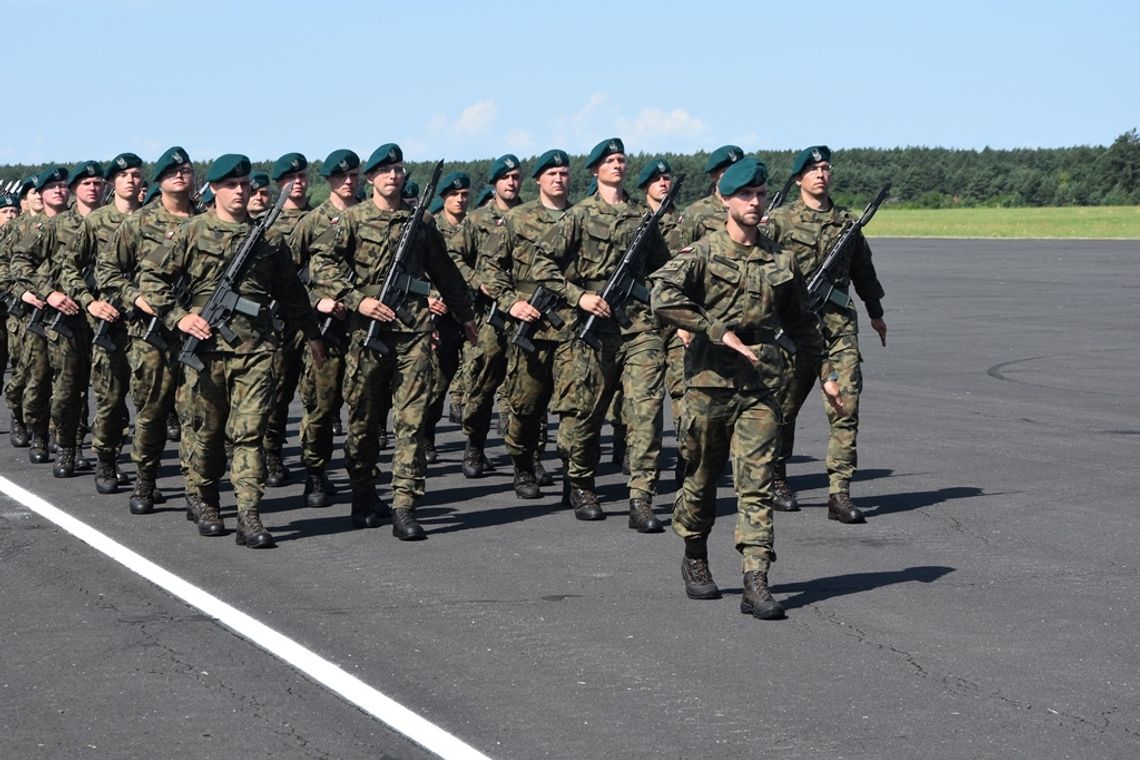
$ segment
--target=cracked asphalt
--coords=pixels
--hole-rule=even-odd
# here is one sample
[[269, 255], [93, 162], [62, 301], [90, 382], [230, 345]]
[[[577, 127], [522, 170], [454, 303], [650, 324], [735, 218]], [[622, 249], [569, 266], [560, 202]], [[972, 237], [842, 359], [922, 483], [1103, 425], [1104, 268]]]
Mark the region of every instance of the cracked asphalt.
[[[499, 472], [477, 482], [462, 479], [460, 433], [445, 421], [421, 514], [429, 541], [401, 544], [387, 530], [349, 531], [347, 499], [323, 511], [300, 508], [301, 482], [268, 492], [264, 515], [280, 546], [264, 553], [239, 549], [231, 538], [200, 539], [182, 518], [178, 497], [150, 517], [129, 516], [125, 496], [96, 496], [90, 476], [59, 482], [0, 438], [0, 472], [71, 514], [315, 651], [493, 758], [1036, 758], [1140, 757], [1140, 636], [1136, 636], [1140, 546], [1134, 481], [1140, 445], [1140, 405], [1131, 386], [1140, 373], [1140, 245], [1134, 242], [881, 240], [871, 241], [886, 297], [887, 348], [866, 329], [860, 472], [851, 494], [869, 516], [866, 526], [844, 526], [826, 520], [825, 419], [817, 401], [805, 406], [790, 476], [805, 509], [776, 516], [778, 560], [770, 577], [789, 619], [762, 623], [740, 614], [739, 560], [732, 548], [731, 481], [725, 477], [710, 561], [725, 598], [701, 603], [684, 598], [675, 535], [638, 535], [625, 527], [622, 477], [606, 463], [601, 491], [610, 519], [581, 524], [560, 506], [557, 487], [536, 503], [515, 501], [500, 441], [492, 441]], [[0, 501], [0, 758], [425, 758], [428, 753], [279, 661], [5, 497]], [[670, 439], [656, 507], [666, 517], [673, 494]], [[164, 466], [166, 492], [178, 494], [173, 445]], [[297, 463], [296, 416], [287, 461]]]

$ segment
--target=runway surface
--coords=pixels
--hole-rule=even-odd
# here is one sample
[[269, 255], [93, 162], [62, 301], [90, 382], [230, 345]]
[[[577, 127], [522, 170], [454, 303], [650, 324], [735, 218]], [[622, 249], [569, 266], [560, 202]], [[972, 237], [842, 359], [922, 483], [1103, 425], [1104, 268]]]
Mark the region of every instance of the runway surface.
[[[560, 505], [559, 486], [534, 503], [515, 500], [501, 440], [491, 435], [498, 473], [470, 482], [461, 473], [462, 435], [445, 420], [420, 515], [430, 540], [401, 544], [387, 529], [351, 531], [344, 471], [332, 473], [341, 490], [337, 505], [319, 510], [302, 507], [295, 406], [287, 452], [294, 484], [268, 492], [263, 514], [280, 545], [269, 552], [238, 548], [232, 538], [204, 539], [184, 520], [173, 443], [168, 448], [161, 486], [175, 498], [150, 517], [129, 515], [126, 495], [96, 496], [91, 475], [58, 481], [7, 443], [7, 419], [0, 423], [0, 474], [184, 581], [259, 622], [489, 757], [507, 760], [546, 758], [1128, 758], [1140, 755], [1137, 464], [1140, 459], [1140, 245], [1135, 242], [880, 240], [871, 241], [884, 288], [889, 345], [881, 347], [863, 315], [864, 375], [859, 475], [851, 491], [868, 524], [848, 527], [826, 520], [825, 427], [821, 401], [809, 400], [802, 415], [790, 480], [805, 504], [801, 513], [777, 514], [773, 591], [789, 610], [787, 621], [761, 622], [740, 614], [739, 557], [732, 548], [732, 482], [725, 477], [710, 551], [723, 600], [686, 600], [679, 572], [681, 541], [671, 533], [644, 536], [627, 529], [624, 481], [603, 450], [602, 494], [609, 520], [582, 524]], [[437, 756], [288, 663], [5, 495], [0, 498], [0, 758], [425, 758]], [[674, 491], [670, 434], [656, 508], [667, 519]], [[232, 529], [232, 494], [222, 501]]]

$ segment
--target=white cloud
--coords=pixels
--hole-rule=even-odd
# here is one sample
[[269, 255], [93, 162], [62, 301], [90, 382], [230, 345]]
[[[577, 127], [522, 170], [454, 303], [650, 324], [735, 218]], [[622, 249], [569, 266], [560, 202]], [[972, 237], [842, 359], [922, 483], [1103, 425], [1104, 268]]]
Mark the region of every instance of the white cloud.
[[483, 133], [489, 130], [498, 114], [498, 109], [493, 99], [483, 99], [465, 108], [452, 126], [452, 130], [462, 135], [471, 135]]
[[524, 130], [512, 130], [506, 135], [505, 142], [507, 149], [517, 154], [524, 154], [535, 151], [537, 147], [537, 142], [530, 133]]
[[616, 120], [617, 130], [630, 139], [639, 143], [650, 142], [656, 138], [697, 138], [709, 133], [709, 126], [703, 121], [682, 108], [676, 108], [667, 111], [660, 108], [644, 108], [632, 119], [622, 117]]

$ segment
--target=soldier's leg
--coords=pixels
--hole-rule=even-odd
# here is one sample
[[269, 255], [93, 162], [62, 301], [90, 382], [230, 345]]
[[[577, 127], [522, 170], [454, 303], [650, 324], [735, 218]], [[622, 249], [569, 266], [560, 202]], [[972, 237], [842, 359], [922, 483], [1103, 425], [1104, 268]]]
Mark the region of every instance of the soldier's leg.
[[738, 500], [735, 539], [737, 549], [742, 553], [743, 587], [741, 611], [762, 619], [783, 618], [784, 610], [768, 591], [768, 572], [770, 564], [775, 560], [772, 514], [774, 460], [778, 445], [780, 413], [776, 401], [765, 394], [742, 394], [737, 397], [739, 406], [732, 442], [733, 477]]
[[57, 477], [71, 477], [74, 471], [80, 424], [85, 415], [80, 403], [86, 401], [86, 393], [90, 380], [90, 359], [91, 355], [90, 332], [86, 320], [72, 320], [72, 338], [59, 337], [49, 343], [53, 370], [51, 417], [56, 433], [59, 449], [53, 474]]
[[116, 466], [123, 443], [123, 422], [127, 413], [126, 401], [130, 380], [130, 368], [127, 356], [127, 338], [124, 332], [118, 335], [112, 334], [117, 350], [109, 352], [101, 348], [94, 348], [92, 356], [91, 384], [96, 396], [96, 407], [92, 430], [92, 446], [98, 460], [96, 471], [96, 487], [99, 493], [115, 493], [118, 486]]
[[47, 452], [47, 440], [50, 415], [50, 403], [52, 380], [52, 367], [49, 359], [48, 340], [30, 331], [25, 331], [22, 357], [25, 385], [22, 397], [24, 420], [31, 434], [32, 444], [29, 459], [34, 463], [43, 463], [50, 461]]
[[288, 482], [290, 473], [282, 461], [282, 450], [286, 437], [289, 408], [296, 393], [301, 372], [303, 359], [308, 353], [306, 339], [302, 333], [294, 332], [285, 337], [281, 350], [274, 352], [274, 375], [277, 379], [271, 409], [267, 418], [263, 443], [266, 468], [266, 485], [275, 487]]
[[180, 433], [178, 444], [180, 470], [184, 479], [188, 513], [192, 518], [192, 513], [198, 507], [199, 494], [197, 473], [187, 464], [196, 446], [197, 430], [201, 422], [198, 404], [198, 397], [195, 384], [181, 381], [186, 366], [180, 364], [175, 355], [169, 355], [168, 359], [174, 376], [173, 412], [179, 421]]
[[463, 407], [463, 431], [468, 440], [468, 448], [464, 458], [464, 473], [470, 477], [482, 473], [488, 463], [483, 453], [490, 428], [491, 415], [496, 391], [504, 382], [507, 368], [506, 338], [488, 323], [481, 323], [478, 343], [474, 346], [467, 346], [464, 352], [466, 363], [466, 389]]
[[462, 338], [459, 345], [456, 370], [449, 387], [449, 395], [450, 399], [448, 419], [453, 423], [462, 424], [463, 409], [469, 389], [468, 382], [468, 367], [470, 360], [470, 354], [473, 347]]
[[434, 461], [434, 445], [436, 434], [436, 427], [441, 419], [449, 388], [456, 376], [460, 362], [460, 353], [463, 341], [463, 331], [449, 316], [439, 322], [439, 343], [432, 356], [434, 381], [430, 389], [423, 424], [423, 433], [427, 446], [426, 452], [429, 463]]
[[2, 389], [5, 383], [5, 374], [9, 367], [10, 355], [9, 340], [9, 336], [7, 328], [7, 315], [6, 311], [0, 311], [0, 389]]
[[667, 331], [666, 350], [665, 385], [670, 398], [673, 423], [677, 445], [675, 468], [675, 479], [678, 486], [684, 481], [684, 461], [682, 453], [681, 434], [684, 429], [683, 416], [683, 402], [685, 386], [684, 375], [684, 345], [676, 330]]
[[624, 474], [629, 474], [628, 434], [627, 421], [624, 416], [625, 404], [625, 395], [623, 386], [620, 382], [616, 388], [605, 416], [605, 421], [610, 424], [613, 432], [611, 454], [611, 464], [621, 465]]
[[783, 511], [797, 511], [799, 507], [794, 493], [787, 482], [787, 464], [793, 454], [796, 422], [800, 410], [804, 402], [818, 383], [820, 361], [798, 354], [793, 358], [789, 358], [791, 365], [786, 372], [786, 384], [780, 400], [781, 414], [777, 454], [773, 465], [774, 473], [774, 493], [773, 508]]
[[834, 341], [829, 352], [832, 365], [838, 374], [844, 409], [842, 414], [836, 413], [824, 396], [825, 409], [830, 426], [827, 459], [829, 486], [828, 518], [845, 523], [863, 523], [865, 519], [862, 513], [850, 499], [850, 483], [857, 469], [857, 439], [859, 412], [859, 401], [862, 389], [861, 357], [855, 336], [850, 336]]
[[12, 372], [5, 390], [5, 399], [11, 418], [10, 439], [14, 447], [20, 448], [28, 446], [28, 433], [23, 415], [23, 397], [26, 384], [25, 375], [25, 364], [23, 359], [24, 347], [24, 322], [22, 316], [15, 314], [8, 314], [6, 321], [6, 331], [9, 337], [9, 343], [12, 365]]
[[628, 486], [630, 499], [644, 499], [651, 503], [655, 496], [661, 449], [665, 387], [665, 346], [659, 332], [644, 332], [623, 341], [620, 357], [624, 407], [620, 414], [626, 421], [630, 468]]
[[131, 499], [132, 510], [144, 513], [153, 508], [154, 487], [166, 442], [166, 419], [172, 409], [176, 390], [176, 379], [171, 362], [171, 349], [158, 349], [140, 338], [131, 338], [131, 392], [136, 410], [131, 456], [137, 470], [137, 479]]
[[344, 396], [348, 412], [345, 446], [346, 467], [348, 471], [355, 502], [358, 496], [374, 494], [374, 479], [378, 453], [377, 439], [382, 420], [380, 416], [382, 399], [391, 393], [386, 386], [380, 387], [382, 358], [378, 354], [355, 344], [345, 355]]
[[247, 354], [223, 354], [228, 392], [229, 415], [225, 421], [225, 437], [232, 442], [234, 451], [230, 476], [239, 512], [258, 509], [265, 491], [265, 470], [263, 462], [262, 446], [264, 425], [275, 395], [275, 352], [265, 351]]
[[425, 428], [432, 389], [440, 387], [435, 382], [435, 366], [432, 360], [430, 343], [428, 334], [415, 334], [408, 337], [402, 337], [397, 343], [390, 383], [395, 443], [392, 461], [392, 475], [393, 509], [412, 509], [425, 490], [426, 463], [419, 442], [426, 434]]
[[[227, 417], [230, 411], [226, 372], [223, 355], [216, 352], [204, 352], [198, 355], [203, 365], [202, 371], [187, 366], [180, 374], [179, 384], [189, 388], [179, 388], [176, 394], [181, 399], [193, 398], [195, 403], [192, 423], [195, 429], [192, 448], [186, 453], [184, 463], [189, 472], [186, 477], [188, 494], [193, 480], [195, 493], [194, 514], [187, 513], [196, 523], [199, 534], [208, 537], [224, 536], [225, 530], [220, 511], [219, 481], [224, 474], [226, 457], [224, 447]], [[165, 437], [165, 415], [157, 420]]]
[[516, 493], [520, 498], [538, 498], [540, 493], [535, 470], [535, 464], [540, 444], [540, 436], [545, 430], [546, 411], [553, 392], [553, 364], [557, 344], [546, 341], [535, 341], [535, 351], [528, 353], [514, 346], [508, 355], [509, 364], [505, 386], [511, 412], [508, 417], [508, 428], [503, 442], [514, 466], [514, 485]]
[[335, 423], [339, 418], [341, 402], [341, 387], [344, 376], [344, 359], [340, 349], [330, 348], [328, 356], [322, 367], [317, 367], [311, 356], [306, 352], [300, 383], [300, 392], [304, 409], [300, 429], [302, 460], [307, 472], [306, 488], [306, 505], [316, 507], [327, 505], [330, 488], [325, 473], [332, 456]]

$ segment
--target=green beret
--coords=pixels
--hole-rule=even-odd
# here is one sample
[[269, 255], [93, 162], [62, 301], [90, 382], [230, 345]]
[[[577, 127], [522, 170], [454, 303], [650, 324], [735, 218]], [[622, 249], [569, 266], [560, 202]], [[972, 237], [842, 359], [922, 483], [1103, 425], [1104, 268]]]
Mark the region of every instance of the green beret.
[[359, 157], [355, 152], [345, 149], [338, 149], [329, 154], [323, 163], [319, 172], [320, 176], [327, 178], [335, 174], [347, 173], [360, 167], [360, 161]]
[[429, 213], [435, 215], [443, 209], [444, 202], [442, 198], [437, 196], [437, 197], [433, 199], [429, 205], [428, 210]]
[[282, 155], [275, 163], [272, 169], [271, 177], [274, 182], [281, 180], [284, 176], [307, 169], [308, 165], [307, 160], [303, 154], [293, 152]]
[[215, 193], [208, 186], [202, 193], [200, 197], [199, 202], [202, 207], [207, 207], [215, 202]]
[[749, 157], [740, 160], [730, 166], [721, 177], [718, 184], [718, 190], [721, 196], [726, 198], [739, 192], [742, 188], [766, 184], [768, 177], [768, 172], [765, 164], [758, 159]]
[[474, 202], [474, 208], [480, 208], [494, 198], [494, 188], [491, 186], [484, 186], [477, 195]]
[[740, 147], [733, 145], [725, 145], [718, 148], [711, 153], [708, 159], [704, 170], [706, 174], [715, 172], [735, 163], [744, 157], [744, 152]]
[[22, 198], [26, 195], [28, 191], [35, 188], [37, 175], [31, 175], [22, 179], [19, 184], [16, 191], [17, 195]]
[[263, 171], [253, 171], [250, 176], [251, 190], [258, 190], [267, 187], [270, 183], [270, 178], [268, 173]]
[[532, 171], [532, 178], [536, 178], [549, 169], [557, 167], [569, 167], [569, 158], [565, 151], [558, 149], [551, 149], [539, 156]]
[[826, 161], [830, 161], [831, 153], [830, 149], [824, 145], [807, 147], [798, 153], [792, 162], [791, 174], [796, 177], [807, 168], [810, 164], [822, 162]]
[[87, 178], [103, 178], [103, 170], [100, 164], [93, 160], [88, 160], [75, 166], [69, 175], [68, 186], [72, 187], [79, 182]]
[[367, 174], [380, 167], [393, 164], [400, 163], [404, 160], [401, 148], [396, 143], [387, 143], [376, 149], [370, 156], [363, 169], [363, 173]]
[[470, 188], [471, 182], [469, 175], [464, 172], [455, 171], [451, 172], [444, 176], [438, 187], [438, 193], [441, 197], [447, 193]]
[[126, 152], [118, 155], [107, 165], [105, 176], [108, 179], [112, 179], [115, 174], [130, 168], [140, 168], [143, 162], [139, 156], [130, 152]]
[[153, 179], [156, 182], [162, 179], [163, 175], [168, 171], [188, 163], [190, 163], [190, 158], [184, 149], [179, 146], [174, 146], [165, 151], [155, 163]]
[[624, 143], [618, 138], [609, 138], [599, 143], [592, 149], [587, 158], [586, 165], [587, 169], [592, 169], [609, 155], [617, 153], [625, 153]]
[[250, 161], [246, 156], [239, 154], [223, 154], [214, 161], [206, 175], [206, 181], [212, 183], [229, 179], [249, 176], [251, 171]]
[[672, 169], [669, 163], [663, 158], [658, 157], [647, 164], [638, 175], [636, 187], [642, 189], [650, 183], [662, 175], [672, 173]]
[[155, 183], [148, 190], [144, 198], [143, 203], [144, 206], [149, 204], [160, 195], [161, 189], [159, 184]]
[[6, 194], [0, 194], [0, 208], [14, 207], [18, 210], [20, 207], [20, 202], [18, 197], [14, 194], [4, 193]]
[[520, 169], [521, 164], [517, 156], [510, 154], [505, 154], [495, 160], [492, 164], [488, 173], [487, 181], [491, 183], [495, 182], [508, 172], [516, 169]]
[[52, 168], [45, 170], [36, 175], [35, 180], [35, 190], [40, 191], [48, 184], [54, 182], [66, 182], [68, 178], [68, 171], [65, 167], [57, 166]]
[[597, 192], [598, 186], [596, 177], [592, 177], [588, 184], [585, 192], [585, 196], [588, 197], [595, 195]]
[[417, 183], [409, 178], [405, 182], [401, 192], [401, 197], [408, 199], [417, 199], [420, 193], [420, 189]]

